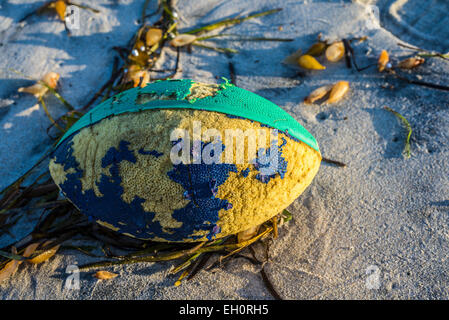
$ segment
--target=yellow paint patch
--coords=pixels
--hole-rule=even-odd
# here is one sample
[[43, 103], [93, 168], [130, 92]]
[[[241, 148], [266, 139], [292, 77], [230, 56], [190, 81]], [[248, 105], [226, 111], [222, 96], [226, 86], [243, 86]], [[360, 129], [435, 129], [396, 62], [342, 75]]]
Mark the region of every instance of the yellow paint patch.
[[[205, 98], [206, 97], [215, 96], [220, 89], [220, 85], [216, 84], [209, 84], [194, 82], [190, 88], [190, 93], [185, 97], [188, 101]], [[169, 92], [165, 94], [147, 93], [140, 93], [136, 99], [136, 104], [144, 104], [152, 101], [161, 100], [178, 100], [175, 92]]]
[[133, 238], [137, 238], [133, 235], [128, 233], [123, 233], [123, 235], [128, 236]]
[[76, 172], [74, 168], [69, 168], [66, 172], [64, 169], [64, 165], [59, 164], [55, 163], [56, 159], [52, 159], [50, 160], [49, 169], [52, 177], [54, 181], [57, 185], [60, 185], [64, 183], [67, 179], [67, 174], [71, 174]]
[[[184, 189], [181, 185], [173, 181], [168, 177], [167, 172], [171, 170], [172, 166], [169, 155], [169, 151], [160, 157], [156, 157], [151, 155], [143, 155], [138, 152], [140, 145], [135, 149], [136, 145], [132, 145], [129, 149], [134, 151], [137, 160], [135, 164], [128, 161], [122, 161], [119, 166], [122, 179], [122, 186], [124, 190], [122, 198], [125, 202], [131, 203], [136, 196], [146, 200], [142, 205], [145, 211], [156, 213], [153, 222], [158, 221], [163, 228], [178, 228], [182, 226], [182, 222], [175, 220], [171, 215], [173, 211], [185, 207], [189, 201], [183, 198]], [[152, 150], [151, 146], [146, 145]]]
[[190, 89], [190, 94], [186, 96], [186, 99], [189, 100], [196, 99], [200, 99], [211, 96], [215, 96], [218, 91], [219, 91], [220, 87], [219, 85], [215, 84], [208, 84], [196, 82], [193, 82]]
[[96, 220], [97, 223], [105, 227], [114, 231], [118, 231], [119, 229], [119, 228], [114, 226], [111, 224], [100, 220]]

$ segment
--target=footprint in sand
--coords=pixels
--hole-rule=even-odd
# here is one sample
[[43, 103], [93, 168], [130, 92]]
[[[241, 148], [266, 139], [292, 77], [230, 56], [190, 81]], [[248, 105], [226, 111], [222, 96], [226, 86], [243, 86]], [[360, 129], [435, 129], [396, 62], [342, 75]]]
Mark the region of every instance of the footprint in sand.
[[427, 1], [417, 0], [381, 0], [370, 3], [379, 7], [382, 26], [404, 41], [419, 47], [429, 50], [434, 50], [442, 52], [449, 52], [449, 30], [448, 26], [449, 22], [449, 1], [445, 0], [431, 0]]

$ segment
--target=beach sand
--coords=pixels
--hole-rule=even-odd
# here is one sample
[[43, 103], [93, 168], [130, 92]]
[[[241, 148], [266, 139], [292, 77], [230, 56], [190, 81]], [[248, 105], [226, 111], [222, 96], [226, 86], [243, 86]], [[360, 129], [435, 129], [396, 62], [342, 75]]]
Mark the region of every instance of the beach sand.
[[[432, 1], [423, 20], [416, 24], [421, 6], [419, 1], [340, 1], [222, 0], [196, 1], [178, 0], [177, 7], [181, 15], [179, 30], [228, 17], [281, 7], [283, 11], [229, 28], [226, 32], [241, 35], [294, 38], [294, 42], [238, 42], [214, 41], [209, 43], [238, 49], [240, 53], [230, 56], [199, 48], [181, 55], [181, 70], [174, 78], [190, 78], [203, 82], [219, 83], [222, 77], [229, 77], [229, 62], [235, 65], [237, 85], [269, 99], [287, 111], [316, 137], [324, 157], [344, 162], [346, 167], [323, 163], [312, 185], [289, 207], [294, 219], [281, 228], [279, 236], [270, 246], [270, 259], [264, 267], [275, 288], [284, 299], [449, 299], [448, 253], [449, 241], [449, 92], [409, 84], [387, 77], [374, 67], [361, 72], [346, 68], [344, 61], [326, 64], [327, 69], [298, 77], [298, 69], [281, 64], [284, 58], [299, 48], [307, 49], [321, 32], [325, 40], [368, 36], [367, 41], [353, 44], [360, 67], [376, 62], [381, 50], [386, 49], [394, 61], [413, 53], [397, 44], [401, 42], [445, 52], [449, 50], [447, 6], [443, 1]], [[114, 55], [113, 46], [124, 46], [137, 30], [143, 2], [97, 0], [92, 6], [102, 11], [98, 14], [81, 9], [81, 28], [68, 37], [61, 22], [51, 16], [31, 17], [25, 24], [17, 21], [41, 5], [41, 1], [15, 1], [2, 2], [0, 9], [0, 188], [6, 187], [30, 168], [52, 143], [46, 132], [50, 122], [34, 97], [17, 93], [17, 88], [33, 83], [7, 69], [12, 68], [37, 79], [50, 70], [61, 74], [60, 93], [75, 106], [82, 107], [110, 77]], [[80, 289], [65, 289], [66, 267], [96, 260], [76, 251], [64, 250], [42, 265], [34, 266], [23, 264], [12, 278], [0, 283], [0, 299], [272, 299], [260, 276], [260, 268], [243, 259], [235, 259], [224, 267], [201, 272], [193, 279], [175, 288], [176, 277], [168, 274], [174, 263], [145, 263], [108, 268], [120, 276], [110, 281], [97, 282], [90, 271], [80, 273]], [[301, 101], [314, 89], [340, 80], [350, 81], [350, 93], [341, 102], [331, 105], [306, 105]], [[419, 75], [425, 81], [445, 85], [449, 83], [449, 62], [433, 57], [409, 76]], [[32, 216], [13, 231], [16, 239], [7, 234], [0, 235], [0, 248], [18, 240], [30, 231], [37, 218]], [[411, 157], [407, 159], [402, 153], [407, 132], [401, 123], [385, 106], [392, 108], [408, 119], [413, 130], [411, 141]], [[56, 99], [49, 96], [47, 105], [55, 118], [67, 111]], [[158, 63], [160, 67], [173, 68], [175, 51], [168, 48]]]

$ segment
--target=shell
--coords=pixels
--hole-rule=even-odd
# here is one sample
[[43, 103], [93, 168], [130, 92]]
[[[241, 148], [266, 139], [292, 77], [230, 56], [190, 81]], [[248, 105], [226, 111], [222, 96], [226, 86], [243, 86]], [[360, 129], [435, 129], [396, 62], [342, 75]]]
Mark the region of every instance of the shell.
[[[5, 280], [14, 274], [17, 270], [19, 265], [20, 265], [21, 261], [15, 260], [11, 260], [10, 262], [6, 263], [4, 267], [1, 269], [0, 270], [0, 282], [4, 281]], [[11, 251], [13, 254], [17, 254], [17, 251], [15, 247], [12, 247]]]
[[[37, 83], [28, 87], [22, 87], [18, 89], [18, 92], [24, 92], [32, 94], [37, 98], [39, 98], [43, 96], [48, 90], [48, 88], [42, 84], [38, 82]], [[40, 80], [44, 82], [48, 85], [48, 86], [54, 89], [57, 85], [60, 75], [57, 73], [53, 72], [49, 72]]]
[[314, 56], [318, 56], [322, 54], [326, 48], [326, 43], [321, 41], [314, 44], [310, 47], [306, 53], [308, 55]]
[[49, 86], [54, 89], [56, 88], [60, 76], [58, 73], [52, 72], [50, 72], [45, 75], [44, 76], [41, 80], [47, 84]]
[[100, 280], [107, 280], [112, 279], [118, 276], [119, 275], [111, 272], [105, 271], [97, 271], [94, 275], [94, 277]]
[[145, 39], [146, 42], [145, 42], [148, 47], [150, 47], [159, 42], [162, 38], [162, 30], [157, 28], [151, 28], [146, 32]]
[[179, 34], [181, 35], [177, 35], [170, 43], [171, 46], [176, 47], [180, 47], [185, 46], [194, 42], [197, 38], [196, 36], [188, 34]]
[[328, 61], [332, 62], [336, 62], [340, 60], [344, 57], [345, 52], [345, 48], [343, 42], [341, 41], [337, 41], [339, 42], [335, 42], [329, 46], [326, 50], [325, 54]]
[[398, 63], [397, 67], [401, 68], [402, 69], [412, 69], [424, 63], [425, 61], [425, 59], [420, 57], [413, 57], [402, 60]]
[[[229, 84], [216, 85], [198, 83], [188, 79], [153, 82], [144, 87], [127, 90], [103, 102], [75, 123], [60, 141], [50, 158], [50, 173], [63, 194], [82, 212], [100, 224], [127, 236], [158, 241], [181, 242], [203, 241], [235, 234], [259, 225], [273, 217], [294, 201], [311, 182], [318, 170], [321, 158], [317, 144], [313, 137], [282, 109], [262, 97]], [[239, 161], [232, 142], [226, 138], [226, 130], [253, 130], [255, 141], [263, 141], [254, 150], [260, 152], [251, 154], [249, 144], [243, 145], [244, 157]], [[270, 148], [279, 152], [271, 174], [262, 174], [266, 168], [259, 157], [266, 157]], [[211, 154], [211, 146], [217, 156], [229, 157], [230, 161], [206, 163], [203, 159], [192, 163], [198, 155]], [[196, 131], [197, 150], [186, 140], [170, 139], [175, 130], [185, 130], [191, 142]], [[172, 161], [174, 147], [185, 149], [188, 160], [184, 163]], [[280, 131], [274, 145], [259, 139], [269, 137], [274, 127]], [[223, 139], [205, 137], [211, 131], [220, 135]]]
[[337, 102], [343, 98], [345, 96], [349, 89], [349, 82], [345, 81], [340, 81], [333, 85], [333, 86], [330, 92], [329, 97], [326, 102], [326, 104], [329, 104]]
[[[60, 246], [61, 245], [57, 245], [45, 251], [39, 255], [29, 260], [26, 260], [30, 263], [34, 264], [38, 264], [46, 261], [52, 257], [54, 255], [55, 255]], [[47, 241], [42, 245], [43, 247], [45, 246], [52, 242], [53, 241]]]
[[383, 49], [379, 57], [378, 62], [378, 68], [379, 72], [380, 72], [384, 71], [389, 61], [389, 56], [387, 51]]
[[318, 88], [313, 91], [306, 97], [304, 101], [306, 104], [310, 104], [324, 97], [332, 88], [332, 86], [331, 85], [327, 85]]
[[39, 98], [43, 96], [48, 90], [48, 88], [43, 85], [39, 83], [37, 83], [33, 85], [28, 87], [22, 87], [18, 89], [18, 92], [24, 92], [32, 94], [37, 98]]
[[24, 251], [23, 255], [24, 257], [28, 257], [33, 254], [35, 250], [36, 250], [40, 243], [38, 242], [34, 243], [33, 243], [29, 245], [28, 245]]
[[54, 4], [56, 12], [61, 21], [65, 21], [65, 17], [66, 9], [67, 5], [66, 5], [65, 1], [59, 0], [54, 3]]
[[309, 55], [305, 54], [307, 55], [302, 55], [298, 60], [298, 65], [305, 69], [316, 70], [322, 70], [326, 69], [326, 67], [321, 65], [315, 58], [310, 55]]
[[[13, 275], [17, 270], [22, 261], [16, 260], [12, 260], [6, 264], [3, 269], [0, 270], [0, 282], [1, 282], [6, 279]], [[39, 243], [34, 243], [27, 246], [22, 255], [22, 256], [26, 258], [30, 256], [35, 250], [39, 245]], [[17, 250], [14, 246], [11, 250], [13, 254], [17, 254]]]
[[16, 272], [19, 265], [20, 264], [19, 261], [15, 260], [12, 260], [6, 264], [1, 270], [0, 268], [0, 282], [4, 281], [5, 280], [11, 276]]

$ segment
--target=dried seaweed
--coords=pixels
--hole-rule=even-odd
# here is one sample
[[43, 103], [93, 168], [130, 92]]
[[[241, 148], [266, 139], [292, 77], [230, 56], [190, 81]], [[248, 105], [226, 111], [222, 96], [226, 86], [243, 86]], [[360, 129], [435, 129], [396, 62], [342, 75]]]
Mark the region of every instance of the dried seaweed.
[[376, 64], [371, 64], [364, 67], [358, 67], [354, 50], [351, 45], [352, 40], [361, 39], [366, 40], [365, 36], [362, 38], [348, 39], [344, 39], [342, 40], [345, 48], [345, 59], [347, 67], [347, 68], [351, 68], [352, 64], [354, 64], [354, 66], [358, 72], [360, 72], [369, 68], [375, 65]]
[[263, 41], [284, 42], [290, 42], [295, 40], [291, 38], [281, 38], [259, 37], [242, 36], [237, 34], [215, 34], [213, 35], [205, 36], [196, 38], [196, 41], [200, 41], [209, 40], [226, 37], [230, 37], [232, 38], [227, 38], [223, 40], [230, 41]]
[[342, 162], [335, 160], [330, 159], [323, 157], [322, 156], [322, 161], [328, 163], [333, 164], [340, 167], [346, 167], [346, 164]]
[[189, 280], [193, 279], [200, 270], [204, 268], [204, 267], [212, 256], [213, 253], [209, 252], [203, 254], [201, 259], [198, 259], [196, 264], [194, 265], [193, 266], [187, 278], [187, 280]]
[[274, 9], [265, 11], [259, 13], [251, 14], [246, 17], [240, 18], [232, 18], [226, 19], [200, 27], [189, 30], [183, 33], [199, 35], [222, 27], [230, 27], [228, 26], [239, 24], [243, 22], [251, 19], [268, 15], [276, 13], [282, 10], [281, 8], [276, 8], [278, 9]]
[[[272, 227], [267, 227], [265, 230], [249, 240], [241, 243], [222, 244], [214, 245], [205, 245], [197, 248], [197, 247], [170, 252], [147, 256], [143, 256], [135, 257], [129, 259], [125, 259], [118, 261], [103, 261], [92, 263], [87, 264], [80, 266], [80, 270], [84, 270], [88, 269], [97, 268], [107, 267], [117, 265], [131, 264], [143, 262], [153, 262], [168, 261], [183, 258], [187, 256], [199, 253], [214, 252], [220, 252], [224, 250], [235, 250], [246, 247], [250, 245], [258, 240], [265, 235], [269, 234], [272, 230]], [[176, 247], [176, 243], [174, 246]]]
[[395, 70], [389, 68], [388, 73], [389, 74], [396, 78], [406, 82], [410, 84], [412, 84], [426, 87], [445, 91], [449, 91], [449, 86], [442, 85], [423, 81], [419, 80], [410, 79], [397, 73]]
[[46, 105], [42, 97], [39, 97], [38, 99], [42, 106], [44, 110], [44, 111], [49, 119], [52, 123], [52, 125], [53, 125], [58, 128], [61, 132], [65, 132], [65, 131], [62, 127], [58, 125], [50, 114]]
[[439, 52], [431, 51], [426, 50], [418, 47], [416, 47], [401, 43], [398, 43], [399, 46], [416, 51], [418, 52], [418, 56], [425, 57], [438, 57], [442, 59], [447, 60], [449, 61], [449, 53], [445, 53], [445, 54]]
[[229, 48], [216, 47], [207, 45], [194, 42], [192, 45], [195, 46], [203, 48], [208, 49], [221, 53], [238, 53], [238, 50], [233, 49]]

